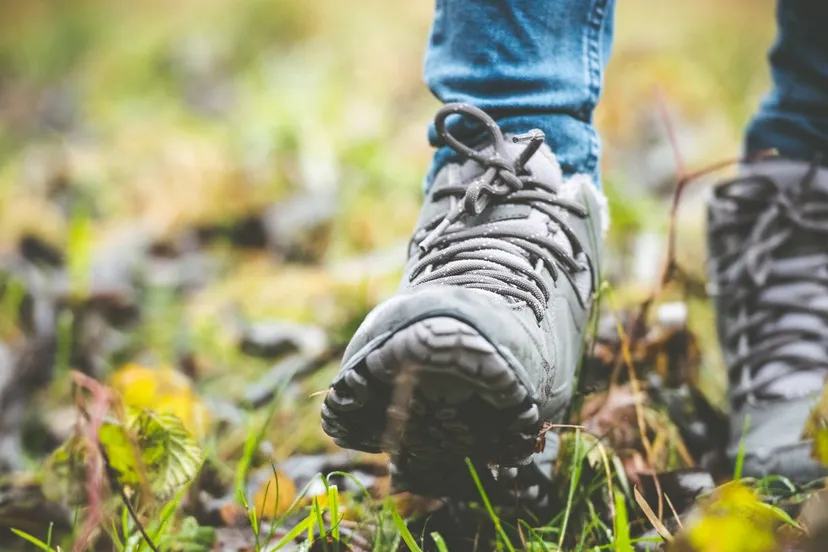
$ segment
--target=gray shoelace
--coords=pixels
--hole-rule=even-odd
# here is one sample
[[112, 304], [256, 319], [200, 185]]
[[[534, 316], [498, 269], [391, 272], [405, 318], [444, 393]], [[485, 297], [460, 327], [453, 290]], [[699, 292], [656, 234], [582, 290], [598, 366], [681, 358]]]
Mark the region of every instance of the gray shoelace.
[[712, 239], [729, 234], [749, 231], [747, 239], [719, 260], [724, 270], [720, 275], [719, 293], [727, 301], [730, 313], [738, 313], [725, 332], [725, 347], [737, 353], [730, 365], [731, 395], [736, 401], [750, 397], [768, 397], [805, 394], [818, 391], [828, 369], [828, 255], [824, 254], [828, 231], [828, 193], [812, 186], [818, 166], [815, 162], [794, 192], [766, 176], [754, 175], [733, 181], [717, 189], [716, 198], [732, 201], [737, 207], [731, 219], [714, 223], [710, 229]]
[[[462, 156], [480, 164], [485, 171], [470, 183], [443, 187], [435, 192], [434, 201], [449, 196], [459, 199], [445, 217], [438, 221], [419, 244], [420, 258], [410, 273], [411, 286], [436, 283], [480, 289], [525, 303], [531, 308], [539, 323], [545, 316], [550, 290], [540, 271], [546, 266], [555, 283], [562, 272], [571, 281], [575, 272], [586, 270], [585, 264], [577, 259], [583, 255], [583, 248], [570, 228], [561, 221], [562, 210], [581, 218], [588, 216], [584, 207], [560, 197], [552, 185], [535, 179], [524, 167], [544, 142], [544, 135], [539, 129], [513, 138], [513, 143], [527, 143], [526, 147], [515, 157], [509, 154], [503, 134], [493, 119], [481, 110], [467, 104], [447, 104], [435, 116], [435, 126], [442, 140]], [[548, 216], [554, 226], [549, 232], [541, 234], [524, 220], [489, 222], [467, 227], [453, 227], [462, 217], [479, 215], [492, 204], [530, 204]], [[485, 127], [491, 137], [492, 153], [484, 153], [466, 146], [446, 130], [446, 119], [454, 113], [475, 119]], [[563, 232], [571, 248], [556, 243], [551, 234], [558, 231]]]

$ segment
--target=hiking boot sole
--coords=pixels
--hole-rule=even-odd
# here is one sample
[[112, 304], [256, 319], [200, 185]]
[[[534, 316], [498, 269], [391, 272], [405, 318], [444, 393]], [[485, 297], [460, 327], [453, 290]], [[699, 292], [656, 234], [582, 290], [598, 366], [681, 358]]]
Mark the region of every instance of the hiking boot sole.
[[435, 485], [441, 486], [438, 467], [464, 465], [462, 460], [467, 457], [482, 465], [493, 464], [508, 466], [524, 465], [531, 460], [541, 425], [537, 406], [509, 363], [492, 344], [474, 328], [466, 323], [451, 317], [434, 317], [415, 322], [395, 332], [379, 344], [373, 343], [355, 355], [326, 396], [322, 409], [323, 430], [341, 447], [369, 452], [387, 452], [398, 462], [416, 467], [418, 480], [428, 472], [435, 476]]

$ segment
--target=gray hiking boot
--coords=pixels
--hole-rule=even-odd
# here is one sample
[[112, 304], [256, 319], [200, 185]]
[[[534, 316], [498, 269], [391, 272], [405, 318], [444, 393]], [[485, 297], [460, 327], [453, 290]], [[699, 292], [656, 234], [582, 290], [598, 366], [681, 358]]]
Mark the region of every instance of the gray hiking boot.
[[729, 458], [736, 460], [741, 438], [745, 442], [744, 476], [781, 475], [797, 482], [806, 482], [826, 475], [825, 469], [810, 458], [811, 443], [802, 439], [803, 428], [828, 372], [828, 169], [812, 164], [775, 158], [745, 165], [741, 176], [717, 187], [709, 206], [710, 280], [716, 300], [718, 332], [729, 371], [732, 414]]
[[[564, 178], [540, 131], [506, 140], [492, 118], [468, 104], [448, 104], [438, 112], [435, 123], [442, 140], [459, 153], [465, 162], [447, 165], [439, 173], [425, 201], [410, 247], [408, 264], [398, 294], [377, 307], [363, 322], [346, 350], [340, 372], [333, 381], [322, 408], [323, 429], [342, 447], [371, 452], [388, 451], [408, 480], [417, 479], [419, 493], [447, 495], [465, 456], [482, 465], [516, 466], [530, 462], [543, 421], [558, 420], [571, 400], [591, 303], [598, 282], [602, 227], [606, 209], [589, 177]], [[445, 131], [445, 119], [453, 113], [476, 120], [488, 129], [491, 144], [479, 150], [470, 149]]]

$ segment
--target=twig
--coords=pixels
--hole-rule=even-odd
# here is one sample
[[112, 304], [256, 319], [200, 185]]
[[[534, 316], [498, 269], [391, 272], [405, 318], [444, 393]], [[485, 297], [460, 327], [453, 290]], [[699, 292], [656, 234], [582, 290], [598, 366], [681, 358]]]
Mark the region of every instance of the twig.
[[[700, 177], [742, 162], [759, 159], [775, 154], [775, 150], [765, 150], [745, 157], [733, 158], [722, 161], [693, 172], [687, 172], [684, 159], [681, 153], [674, 126], [670, 117], [662, 90], [656, 89], [656, 98], [675, 160], [677, 180], [672, 199], [669, 224], [667, 250], [660, 278], [649, 296], [641, 305], [638, 316], [632, 321], [629, 337], [619, 322], [618, 329], [621, 339], [622, 356], [627, 367], [634, 394], [639, 395], [639, 386], [637, 381], [630, 351], [635, 344], [636, 336], [634, 330], [644, 323], [651, 307], [660, 296], [664, 288], [673, 278], [679, 268], [676, 260], [677, 216], [683, 194], [688, 184], [697, 181]], [[647, 437], [641, 405], [636, 402], [636, 413], [640, 432], [649, 464], [653, 467], [652, 446]], [[658, 520], [663, 519], [663, 510], [662, 491], [658, 476], [655, 472], [653, 476], [659, 500], [658, 507]], [[612, 306], [612, 296], [610, 302]]]
[[133, 521], [147, 544], [153, 552], [160, 552], [158, 548], [147, 533], [145, 529], [125, 492], [123, 488], [115, 478], [114, 483], [118, 490], [119, 494], [129, 513]]
[[[103, 480], [102, 457], [91, 450], [87, 458], [85, 487], [89, 503], [87, 515], [73, 548], [74, 552], [81, 552], [99, 526], [103, 518], [101, 493]], [[111, 398], [106, 388], [94, 379], [74, 370], [71, 375], [75, 387], [86, 389], [93, 396], [90, 410], [80, 409], [81, 415], [86, 421], [84, 432], [86, 447], [92, 449], [98, 441], [99, 431], [110, 405]], [[83, 404], [80, 393], [76, 393], [75, 398], [78, 404]]]
[[[105, 449], [99, 438], [100, 427], [103, 423], [103, 419], [107, 411], [114, 406], [118, 411], [120, 418], [124, 419], [122, 407], [118, 401], [111, 395], [107, 389], [96, 380], [80, 372], [72, 372], [72, 378], [76, 386], [85, 389], [91, 393], [93, 399], [92, 408], [90, 412], [83, 408], [78, 408], [82, 416], [87, 422], [86, 433], [87, 442], [96, 448], [98, 455], [90, 455], [89, 465], [87, 469], [87, 493], [90, 498], [90, 513], [84, 524], [83, 537], [78, 541], [82, 545], [88, 539], [101, 517], [100, 506], [100, 468], [93, 465], [96, 456], [101, 462], [111, 484], [118, 490], [119, 494], [136, 526], [144, 539], [153, 552], [160, 552], [147, 533], [117, 477], [117, 473], [111, 465]], [[82, 406], [79, 394], [75, 400]]]
[[158, 548], [147, 533], [128, 497], [123, 487], [118, 479], [118, 474], [111, 464], [103, 444], [97, 440], [97, 446], [109, 479], [111, 485], [116, 488], [122, 501], [126, 507], [130, 516], [147, 544], [153, 552], [159, 552]]
[[[628, 376], [634, 397], [639, 398], [634, 402], [638, 428], [649, 466], [654, 468], [654, 458], [652, 444], [647, 436], [643, 407], [640, 397], [643, 397], [635, 369], [631, 353], [630, 340], [619, 319], [617, 326], [617, 330], [621, 343], [621, 352], [628, 371]], [[653, 469], [653, 476], [659, 498], [658, 511], [658, 519], [660, 520], [663, 515], [663, 504], [661, 498], [661, 486], [657, 475]], [[614, 297], [610, 290], [608, 294], [608, 299], [612, 310], [617, 316], [618, 310], [614, 300]]]
[[675, 127], [672, 122], [667, 105], [665, 94], [660, 87], [656, 87], [655, 94], [655, 99], [659, 109], [661, 117], [666, 129], [668, 138], [674, 158], [677, 174], [681, 176], [685, 174], [685, 162], [679, 146], [677, 136], [675, 131]]
[[[681, 152], [674, 126], [667, 107], [664, 95], [661, 89], [656, 89], [656, 100], [674, 157], [676, 168], [676, 185], [673, 193], [670, 211], [667, 246], [667, 250], [662, 269], [661, 277], [654, 287], [650, 295], [641, 305], [638, 317], [634, 321], [635, 327], [645, 321], [651, 307], [659, 297], [664, 287], [673, 280], [679, 268], [676, 258], [677, 223], [678, 210], [686, 187], [701, 177], [718, 171], [733, 165], [757, 160], [776, 155], [777, 151], [773, 149], [763, 150], [744, 156], [727, 159], [702, 168], [696, 171], [687, 172], [685, 161]], [[636, 343], [634, 333], [632, 344]]]
[[544, 422], [539, 432], [538, 436], [539, 438], [543, 436], [548, 432], [553, 429], [573, 429], [586, 430], [585, 426], [581, 425], [573, 424], [560, 424], [549, 422]]

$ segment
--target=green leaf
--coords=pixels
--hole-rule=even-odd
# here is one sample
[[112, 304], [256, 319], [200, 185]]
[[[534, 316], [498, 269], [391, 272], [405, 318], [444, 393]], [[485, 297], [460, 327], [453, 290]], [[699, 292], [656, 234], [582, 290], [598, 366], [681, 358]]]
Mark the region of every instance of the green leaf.
[[131, 413], [125, 425], [115, 421], [108, 421], [101, 425], [99, 440], [106, 454], [109, 465], [121, 486], [142, 490], [142, 482], [146, 482], [152, 495], [159, 500], [167, 500], [179, 489], [194, 478], [204, 459], [202, 450], [184, 427], [180, 419], [171, 414], [158, 414], [148, 410], [142, 410]]
[[105, 451], [108, 463], [114, 472], [122, 487], [137, 487], [141, 481], [140, 471], [142, 467], [139, 462], [134, 445], [130, 441], [129, 431], [120, 423], [116, 421], [107, 421], [102, 424], [98, 436], [99, 441]]
[[137, 443], [141, 453], [141, 460], [146, 469], [150, 486], [155, 497], [160, 500], [165, 500], [174, 494], [177, 490], [195, 477], [204, 460], [203, 452], [194, 439], [187, 431], [179, 418], [170, 414], [159, 414], [145, 410], [139, 413], [129, 426], [136, 432]]

